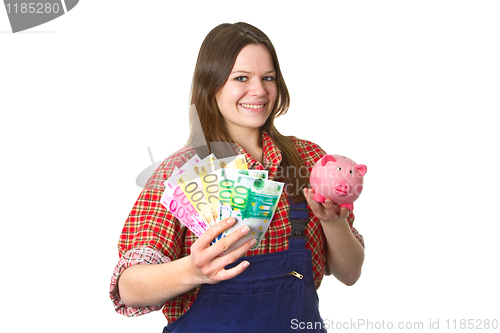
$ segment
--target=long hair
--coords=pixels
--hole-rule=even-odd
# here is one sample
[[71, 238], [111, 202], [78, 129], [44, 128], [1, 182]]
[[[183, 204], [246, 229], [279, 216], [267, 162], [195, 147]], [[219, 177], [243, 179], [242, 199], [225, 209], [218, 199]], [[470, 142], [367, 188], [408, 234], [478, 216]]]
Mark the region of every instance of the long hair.
[[[190, 136], [187, 144], [193, 147], [198, 147], [199, 143], [204, 141], [210, 151], [210, 142], [228, 142], [228, 134], [223, 117], [217, 106], [216, 94], [225, 84], [230, 74], [238, 55], [242, 48], [249, 44], [263, 44], [269, 49], [276, 73], [277, 97], [273, 110], [261, 129], [267, 132], [282, 154], [282, 162], [280, 167], [282, 171], [291, 169], [300, 170], [303, 166], [303, 162], [294, 144], [290, 138], [279, 133], [274, 124], [274, 119], [286, 113], [289, 107], [290, 99], [288, 91], [280, 69], [278, 58], [273, 45], [269, 39], [262, 31], [251, 25], [243, 22], [231, 24], [221, 24], [210, 31], [201, 45], [193, 77], [191, 97], [192, 112], [196, 112], [199, 120], [199, 126], [191, 124]], [[283, 179], [287, 184], [287, 194], [297, 201], [305, 200], [301, 189], [308, 186], [308, 177], [293, 178], [288, 176], [286, 172], [281, 172]], [[195, 129], [201, 125], [201, 129]]]

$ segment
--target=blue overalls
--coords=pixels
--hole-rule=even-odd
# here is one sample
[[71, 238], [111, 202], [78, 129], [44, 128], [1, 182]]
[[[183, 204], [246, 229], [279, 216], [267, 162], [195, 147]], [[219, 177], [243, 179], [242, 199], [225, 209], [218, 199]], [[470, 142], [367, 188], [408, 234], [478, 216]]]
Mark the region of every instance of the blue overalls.
[[[234, 267], [245, 259], [252, 264], [241, 274], [232, 279], [223, 281], [217, 284], [206, 284], [202, 285], [195, 301], [185, 314], [177, 320], [164, 328], [163, 333], [196, 333], [200, 332], [209, 333], [280, 332], [327, 332], [323, 326], [321, 317], [318, 310], [318, 299], [313, 278], [311, 251], [305, 248], [306, 239], [304, 235], [304, 229], [308, 222], [308, 213], [306, 201], [296, 204], [291, 204], [289, 218], [292, 225], [292, 233], [289, 238], [289, 249], [283, 251], [241, 258], [225, 268]], [[315, 329], [306, 329], [311, 326]]]

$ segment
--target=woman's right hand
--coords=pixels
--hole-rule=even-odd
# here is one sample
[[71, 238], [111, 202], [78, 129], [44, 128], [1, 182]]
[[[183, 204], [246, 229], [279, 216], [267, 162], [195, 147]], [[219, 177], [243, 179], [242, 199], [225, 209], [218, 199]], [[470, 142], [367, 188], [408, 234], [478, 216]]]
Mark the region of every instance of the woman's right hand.
[[257, 243], [253, 238], [234, 250], [222, 256], [220, 255], [229, 248], [234, 243], [246, 235], [250, 230], [247, 226], [243, 226], [230, 233], [230, 234], [218, 240], [215, 244], [211, 245], [212, 241], [219, 235], [231, 227], [236, 222], [234, 218], [230, 217], [214, 225], [205, 231], [191, 246], [191, 255], [189, 256], [193, 273], [199, 280], [200, 284], [206, 283], [211, 284], [217, 283], [221, 281], [233, 278], [243, 272], [250, 264], [248, 261], [244, 261], [232, 268], [227, 270], [223, 267], [234, 262], [249, 251]]
[[191, 255], [163, 264], [147, 265], [135, 265], [125, 269], [118, 281], [121, 299], [128, 307], [141, 307], [162, 304], [175, 297], [191, 290], [201, 284], [207, 283], [212, 284], [235, 277], [241, 273], [248, 267], [249, 263], [244, 261], [233, 268], [225, 270], [225, 266], [237, 260], [256, 244], [253, 238], [222, 257], [221, 254], [237, 241], [250, 232], [247, 226], [242, 226], [219, 240], [212, 246], [211, 242], [220, 234], [235, 224], [234, 218], [228, 218], [216, 224], [208, 229], [191, 245]]

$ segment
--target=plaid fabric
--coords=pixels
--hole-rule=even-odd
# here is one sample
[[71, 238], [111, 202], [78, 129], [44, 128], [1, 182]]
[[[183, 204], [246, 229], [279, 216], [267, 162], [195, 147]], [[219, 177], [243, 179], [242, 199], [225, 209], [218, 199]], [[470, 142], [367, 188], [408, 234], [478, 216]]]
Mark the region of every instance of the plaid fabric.
[[[172, 155], [163, 162], [155, 172], [140, 195], [128, 217], [120, 237], [118, 245], [120, 257], [130, 257], [129, 251], [136, 249], [153, 249], [158, 252], [158, 257], [165, 257], [169, 260], [175, 260], [190, 254], [190, 247], [197, 238], [191, 231], [180, 224], [175, 217], [161, 205], [160, 201], [164, 188], [163, 182], [169, 177], [175, 166], [180, 167], [196, 153], [193, 148], [183, 148]], [[288, 220], [288, 214], [289, 208], [287, 196], [284, 192], [279, 201], [272, 223], [257, 249], [249, 251], [247, 255], [257, 255], [285, 250], [289, 247], [287, 237], [291, 232], [291, 226]], [[308, 238], [306, 247], [312, 251], [312, 258], [315, 285], [318, 289], [325, 273], [326, 253], [325, 237], [318, 219], [310, 211], [310, 221], [306, 228], [305, 233]], [[239, 154], [245, 154], [250, 169], [264, 169], [269, 170], [269, 179], [274, 180], [281, 178], [278, 171], [278, 167], [281, 162], [281, 153], [268, 135], [264, 131], [262, 140], [263, 144], [263, 163], [261, 164], [245, 152], [242, 147], [236, 144]], [[187, 311], [194, 301], [199, 290], [198, 286], [193, 290], [166, 302], [163, 308], [163, 313], [170, 323], [174, 321]], [[309, 141], [292, 138], [302, 158], [308, 175], [314, 165], [325, 153], [319, 146]], [[120, 274], [127, 266], [123, 265], [119, 268], [115, 269], [110, 294], [117, 312], [127, 315], [139, 315], [154, 309], [127, 309], [119, 298], [119, 293], [116, 289], [116, 283]], [[353, 227], [354, 216], [352, 212], [348, 219], [351, 230], [360, 243], [364, 246], [363, 238]], [[128, 265], [147, 262], [139, 258], [135, 261], [128, 261]]]
[[124, 254], [120, 259], [114, 270], [111, 280], [110, 289], [110, 293], [116, 312], [131, 317], [142, 315], [154, 311], [160, 310], [163, 306], [163, 304], [161, 305], [144, 307], [127, 307], [122, 301], [119, 294], [118, 285], [118, 279], [125, 269], [134, 265], [141, 264], [158, 264], [170, 262], [170, 259], [157, 250], [144, 246], [140, 247], [134, 248]]

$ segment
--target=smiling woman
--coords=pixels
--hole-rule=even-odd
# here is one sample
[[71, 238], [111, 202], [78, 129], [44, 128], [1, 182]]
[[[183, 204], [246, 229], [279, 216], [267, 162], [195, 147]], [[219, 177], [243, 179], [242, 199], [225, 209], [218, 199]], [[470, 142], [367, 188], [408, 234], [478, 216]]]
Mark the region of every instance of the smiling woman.
[[273, 110], [277, 94], [277, 90], [274, 67], [270, 53], [266, 46], [259, 44], [251, 44], [244, 47], [239, 53], [228, 79], [224, 86], [216, 95], [217, 105], [223, 117], [226, 128], [231, 139], [237, 142], [241, 142], [244, 149], [262, 163], [262, 153], [260, 128], [264, 125]]
[[[271, 41], [262, 31], [247, 23], [240, 22], [233, 24], [222, 24], [214, 28], [206, 37], [200, 49], [193, 77], [191, 102], [196, 108], [196, 116], [201, 125], [201, 129], [191, 130], [187, 145], [193, 147], [197, 146], [196, 142], [204, 142], [209, 145], [214, 142], [237, 142], [253, 157], [262, 163], [262, 142], [260, 138], [263, 131], [267, 133], [282, 153], [282, 161], [279, 169], [291, 169], [300, 170], [304, 165], [303, 160], [297, 150], [292, 138], [281, 135], [274, 125], [275, 118], [284, 115], [288, 110], [290, 98], [286, 84], [282, 75], [276, 51]], [[307, 177], [287, 178], [288, 173], [282, 173], [291, 195], [296, 202], [304, 200], [302, 189], [308, 186]], [[233, 117], [226, 119], [224, 114], [236, 116], [240, 112], [244, 119], [236, 121]], [[248, 110], [258, 110], [264, 103], [263, 112], [252, 115]], [[258, 132], [249, 130], [249, 126], [254, 126], [262, 122]], [[246, 108], [240, 104], [254, 105]], [[247, 128], [240, 133], [235, 129], [242, 130]]]
[[[195, 106], [194, 119], [199, 119], [198, 126], [193, 126], [188, 144], [163, 162], [149, 180], [126, 221], [119, 242], [121, 259], [115, 269], [111, 284], [110, 293], [117, 312], [130, 316], [138, 315], [162, 309], [170, 323], [163, 332], [294, 332], [292, 320], [303, 322], [321, 322], [316, 291], [326, 272], [331, 272], [342, 282], [349, 285], [355, 283], [360, 274], [364, 256], [362, 238], [352, 226], [354, 217], [348, 210], [328, 202], [321, 204], [312, 200], [313, 193], [306, 190], [309, 170], [325, 153], [318, 145], [306, 140], [281, 135], [274, 126], [274, 118], [287, 113], [289, 96], [272, 43], [262, 31], [246, 23], [220, 24], [208, 34], [201, 47], [193, 77], [191, 104]], [[272, 218], [265, 218], [269, 224], [258, 245], [254, 238], [247, 241], [243, 238], [251, 231], [245, 224], [212, 244], [213, 240], [237, 223], [232, 216], [214, 224], [198, 237], [177, 220], [159, 201], [163, 193], [162, 185], [172, 172], [194, 156], [198, 147], [194, 142], [201, 137], [217, 158], [221, 157], [212, 147], [212, 143], [231, 143], [244, 158], [249, 169], [267, 170], [268, 180], [279, 180], [285, 189], [279, 197], [260, 196], [259, 207], [271, 202], [277, 208]], [[326, 332], [321, 326], [311, 332]], [[264, 305], [273, 311], [261, 311]], [[233, 193], [231, 205], [235, 202]]]

